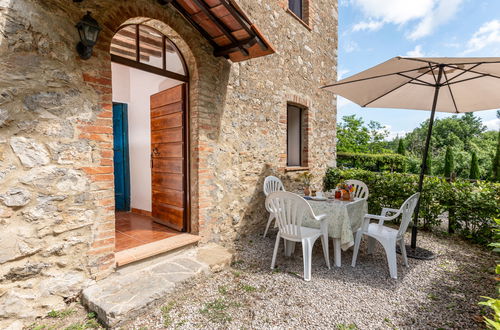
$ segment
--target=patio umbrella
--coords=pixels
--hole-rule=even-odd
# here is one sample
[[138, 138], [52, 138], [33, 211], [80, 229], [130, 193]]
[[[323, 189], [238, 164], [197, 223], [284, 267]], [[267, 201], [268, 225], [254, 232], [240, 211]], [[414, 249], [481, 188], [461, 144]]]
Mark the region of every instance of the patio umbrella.
[[[423, 110], [431, 110], [429, 125], [423, 154], [418, 186], [418, 191], [422, 192], [423, 183], [434, 119], [436, 111], [454, 113], [461, 113], [500, 108], [500, 57], [478, 58], [421, 58], [395, 57], [385, 62], [347, 78], [323, 87], [363, 107], [380, 108], [393, 108]], [[408, 251], [408, 256], [425, 259], [432, 258], [432, 254], [422, 249], [417, 249], [416, 243], [417, 235], [417, 228], [420, 205], [418, 202], [415, 212], [414, 225], [412, 229], [411, 245]]]

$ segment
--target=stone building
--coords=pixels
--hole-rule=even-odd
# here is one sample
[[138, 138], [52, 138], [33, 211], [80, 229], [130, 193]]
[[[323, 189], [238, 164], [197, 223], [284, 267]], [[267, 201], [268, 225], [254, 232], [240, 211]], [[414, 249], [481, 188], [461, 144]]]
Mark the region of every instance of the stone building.
[[[155, 244], [156, 253], [165, 252], [174, 245], [213, 242], [226, 246], [245, 233], [263, 231], [267, 217], [263, 204], [262, 184], [265, 176], [272, 174], [281, 177], [288, 189], [298, 188], [294, 177], [307, 169], [314, 175], [314, 183], [319, 189], [326, 168], [335, 163], [335, 133], [336, 109], [334, 95], [319, 88], [336, 77], [337, 41], [337, 0], [105, 0], [0, 0], [0, 322], [44, 315], [50, 310], [62, 308], [92, 282], [105, 278], [120, 266], [148, 255], [147, 247], [151, 242], [127, 241], [127, 236], [117, 228], [130, 220], [157, 218], [159, 223], [150, 222], [150, 227], [166, 234]], [[101, 28], [90, 59], [82, 59], [75, 47], [80, 40], [76, 25], [88, 11]], [[136, 218], [120, 211], [131, 211], [141, 215]]]

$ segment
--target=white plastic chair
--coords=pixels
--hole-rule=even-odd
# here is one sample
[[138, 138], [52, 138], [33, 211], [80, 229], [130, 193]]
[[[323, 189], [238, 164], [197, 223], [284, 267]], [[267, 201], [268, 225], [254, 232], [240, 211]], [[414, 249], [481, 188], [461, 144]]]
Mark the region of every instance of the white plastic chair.
[[[368, 246], [368, 252], [370, 255], [373, 251], [375, 240], [379, 241], [382, 245], [386, 253], [391, 278], [397, 279], [396, 244], [400, 244], [401, 251], [405, 266], [408, 267], [408, 263], [404, 240], [404, 235], [412, 218], [413, 213], [418, 201], [420, 193], [415, 193], [404, 202], [400, 209], [383, 208], [381, 216], [369, 214], [365, 215], [364, 222], [361, 229], [356, 234], [352, 263], [352, 267], [355, 267], [362, 235], [366, 235], [369, 237]], [[390, 221], [395, 219], [401, 215], [401, 223], [398, 230], [384, 226], [384, 221]], [[370, 219], [379, 220], [379, 223], [370, 223]], [[392, 216], [387, 216], [387, 212], [396, 213]]]
[[355, 187], [354, 196], [355, 198], [359, 198], [368, 199], [369, 194], [369, 190], [366, 184], [363, 182], [359, 180], [346, 180], [345, 183], [349, 185], [353, 185]]
[[[274, 269], [278, 248], [279, 250], [280, 239], [284, 238], [285, 246], [285, 255], [289, 256], [293, 252], [296, 242], [302, 242], [304, 266], [304, 281], [310, 281], [311, 277], [311, 262], [313, 246], [317, 238], [321, 238], [324, 256], [328, 269], [330, 269], [328, 242], [328, 224], [325, 220], [326, 214], [316, 216], [311, 207], [304, 198], [293, 193], [282, 191], [278, 191], [270, 194], [266, 199], [266, 207], [274, 213], [279, 229], [277, 236], [270, 269]], [[300, 226], [304, 217], [310, 217], [320, 222], [320, 229], [304, 227]]]
[[[278, 191], [285, 191], [284, 186], [281, 180], [278, 178], [274, 176], [269, 176], [265, 178], [263, 188], [264, 193], [266, 197], [273, 192]], [[274, 213], [270, 211], [267, 207], [266, 203], [266, 208], [269, 213], [270, 213], [269, 217], [264, 234], [264, 238], [267, 234], [269, 228], [272, 221], [275, 217]]]

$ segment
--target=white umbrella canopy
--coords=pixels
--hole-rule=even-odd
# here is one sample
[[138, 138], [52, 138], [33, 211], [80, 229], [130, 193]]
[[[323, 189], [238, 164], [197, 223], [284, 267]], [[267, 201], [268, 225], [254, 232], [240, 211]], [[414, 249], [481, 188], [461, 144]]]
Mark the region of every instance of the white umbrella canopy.
[[440, 82], [439, 98], [436, 105], [436, 111], [441, 112], [459, 113], [500, 108], [500, 57], [480, 58], [419, 58], [395, 57], [385, 62], [347, 78], [323, 87], [363, 107], [378, 108], [394, 108], [424, 110], [432, 110], [433, 99], [440, 66], [444, 66], [443, 72]]
[[[461, 113], [500, 108], [500, 57], [474, 58], [453, 58], [449, 57], [431, 58], [394, 57], [390, 60], [330, 85], [321, 87], [329, 90], [363, 107], [378, 108], [390, 108], [424, 110], [431, 110], [431, 115], [422, 160], [418, 186], [418, 192], [422, 192], [426, 163], [434, 120], [435, 112]], [[417, 230], [417, 224], [412, 227], [411, 248], [408, 252], [409, 257], [424, 259], [432, 259], [434, 255], [423, 249], [417, 250], [416, 244]], [[415, 209], [415, 223], [418, 223], [420, 200]]]

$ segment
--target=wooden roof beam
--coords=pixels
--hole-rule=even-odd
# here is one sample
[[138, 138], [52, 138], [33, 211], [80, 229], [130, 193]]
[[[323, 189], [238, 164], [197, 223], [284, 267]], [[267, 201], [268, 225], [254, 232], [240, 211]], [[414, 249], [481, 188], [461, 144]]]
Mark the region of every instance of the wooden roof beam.
[[[253, 31], [251, 27], [248, 23], [245, 18], [244, 19], [238, 11], [237, 11], [235, 7], [230, 4], [229, 4], [227, 0], [220, 0], [221, 4], [230, 12], [237, 21], [250, 36], [256, 36], [255, 32]], [[257, 42], [263, 51], [268, 49], [267, 45], [265, 45], [261, 39], [257, 37]]]
[[[135, 43], [136, 42], [132, 43], [116, 38], [115, 37], [112, 41], [112, 45], [115, 46], [121, 46], [121, 47], [135, 51], [136, 47]], [[141, 53], [152, 56], [157, 57], [162, 57], [162, 51], [146, 47], [144, 47], [141, 43]]]
[[258, 38], [255, 36], [252, 37], [242, 41], [239, 41], [237, 45], [231, 44], [227, 46], [221, 47], [220, 47], [214, 50], [214, 56], [225, 56], [229, 54], [239, 50], [242, 47], [250, 47], [256, 43], [258, 42]]
[[[210, 18], [213, 23], [230, 39], [233, 45], [237, 45], [239, 42], [232, 34], [221, 20], [211, 12], [210, 7], [202, 0], [191, 0], [196, 4], [197, 4], [201, 11]], [[249, 52], [242, 46], [238, 46], [238, 48], [243, 55], [245, 56], [249, 56]]]

